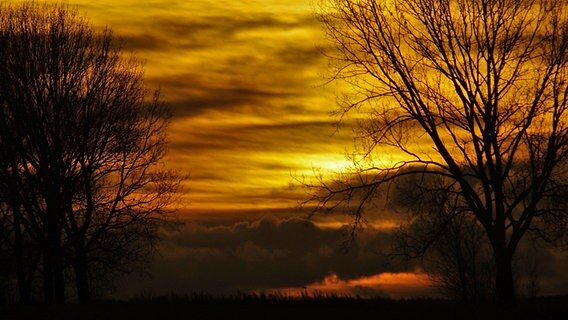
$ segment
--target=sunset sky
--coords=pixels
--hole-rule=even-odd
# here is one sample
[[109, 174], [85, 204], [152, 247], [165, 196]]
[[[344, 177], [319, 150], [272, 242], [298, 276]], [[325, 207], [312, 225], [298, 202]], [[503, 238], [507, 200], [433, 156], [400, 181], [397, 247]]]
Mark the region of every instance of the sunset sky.
[[[337, 119], [329, 114], [337, 107], [336, 98], [350, 91], [336, 83], [326, 84], [329, 60], [320, 52], [329, 45], [314, 13], [314, 0], [257, 0], [241, 1], [207, 0], [69, 0], [70, 6], [75, 7], [98, 28], [108, 26], [123, 40], [125, 49], [145, 61], [146, 83], [152, 88], [158, 88], [173, 117], [169, 131], [170, 145], [165, 165], [189, 174], [180, 199], [178, 216], [187, 223], [179, 229], [166, 233], [160, 254], [148, 268], [151, 278], [131, 278], [117, 291], [118, 295], [129, 296], [145, 292], [156, 293], [204, 291], [231, 293], [241, 290], [297, 290], [301, 287], [361, 294], [403, 297], [431, 294], [427, 279], [413, 265], [389, 260], [385, 255], [390, 247], [391, 228], [396, 225], [395, 215], [385, 212], [370, 219], [371, 224], [347, 254], [339, 253], [339, 244], [343, 237], [340, 226], [349, 220], [341, 216], [320, 217], [305, 222], [306, 211], [294, 209], [306, 196], [305, 190], [295, 182], [294, 177], [311, 176], [315, 167], [328, 175], [349, 165], [345, 155], [354, 150], [349, 118], [339, 130], [335, 125]], [[547, 287], [550, 292], [568, 285], [568, 281], [556, 282]], [[558, 263], [568, 267], [567, 259], [558, 257]], [[397, 159], [395, 153], [386, 159]]]
[[125, 42], [125, 46], [146, 61], [147, 84], [161, 89], [164, 99], [175, 116], [170, 129], [171, 149], [167, 165], [191, 173], [191, 179], [184, 202], [188, 211], [280, 209], [295, 206], [300, 196], [289, 184], [294, 176], [311, 173], [312, 168], [337, 169], [345, 165], [344, 148], [350, 144], [349, 131], [335, 133], [334, 120], [328, 113], [334, 109], [336, 87], [322, 88], [327, 63], [318, 48], [326, 45], [309, 1], [239, 1], [148, 1], [127, 1], [104, 2], [77, 1], [81, 10], [98, 25], [109, 25]]

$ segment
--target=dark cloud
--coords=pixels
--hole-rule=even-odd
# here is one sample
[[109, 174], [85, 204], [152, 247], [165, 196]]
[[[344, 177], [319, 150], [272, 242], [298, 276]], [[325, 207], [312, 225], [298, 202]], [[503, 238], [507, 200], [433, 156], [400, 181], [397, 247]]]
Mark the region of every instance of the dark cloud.
[[[241, 55], [220, 61], [213, 57], [208, 62], [209, 66], [203, 65], [192, 70], [182, 66], [177, 73], [166, 76], [155, 75], [147, 79], [150, 84], [161, 88], [168, 106], [175, 117], [196, 117], [209, 110], [239, 110], [244, 114], [259, 114], [268, 112], [274, 109], [285, 109], [290, 114], [304, 114], [314, 109], [314, 105], [304, 105], [306, 98], [322, 94], [321, 89], [315, 87], [321, 79], [305, 75], [305, 70], [313, 65], [310, 59], [315, 59], [315, 53], [305, 53], [308, 49], [302, 48], [292, 45], [287, 50], [291, 53], [275, 52], [272, 58], [268, 61], [253, 56]], [[285, 64], [286, 55], [294, 55], [296, 50], [309, 56], [304, 59], [298, 59]], [[321, 117], [321, 112], [317, 115]]]
[[[336, 134], [333, 120], [328, 121], [312, 121], [263, 124], [240, 125], [216, 128], [193, 133], [185, 139], [180, 139], [172, 142], [170, 146], [172, 150], [183, 151], [224, 150], [231, 151], [242, 150], [285, 151], [292, 151], [298, 153], [322, 152], [328, 144], [342, 142], [347, 145], [353, 140], [348, 136]], [[258, 165], [290, 170], [291, 167], [272, 162]]]
[[130, 50], [137, 51], [162, 50], [167, 50], [171, 46], [170, 42], [166, 39], [161, 38], [156, 35], [146, 34], [121, 34], [119, 37], [120, 44], [125, 48]]
[[248, 290], [297, 287], [320, 281], [333, 271], [344, 280], [386, 272], [407, 271], [407, 266], [393, 262], [383, 254], [389, 248], [391, 235], [387, 232], [368, 232], [361, 235], [361, 240], [351, 247], [347, 253], [341, 253], [340, 245], [345, 236], [341, 230], [319, 228], [314, 223], [296, 218], [286, 219], [279, 219], [267, 217], [255, 221], [239, 222], [232, 225], [208, 226], [193, 224], [186, 225], [180, 232], [168, 235], [162, 248], [162, 254], [149, 268], [152, 279], [135, 279], [121, 287], [128, 289], [118, 293], [126, 295], [149, 289], [155, 293], [184, 292], [204, 290], [214, 292], [234, 293], [238, 290]]
[[304, 47], [296, 45], [283, 48], [277, 51], [276, 55], [281, 63], [293, 65], [299, 62], [308, 64], [312, 64], [321, 63], [325, 61], [325, 57], [322, 53], [322, 49], [317, 48], [315, 45], [309, 46]]
[[233, 15], [209, 15], [204, 19], [199, 19], [191, 16], [179, 19], [172, 19], [171, 16], [150, 18], [151, 24], [165, 30], [173, 36], [178, 37], [183, 37], [192, 32], [210, 31], [212, 30], [221, 35], [227, 35], [237, 33], [241, 31], [264, 29], [288, 29], [308, 26], [319, 27], [318, 22], [309, 13], [297, 16], [286, 16], [286, 20], [271, 13], [266, 13], [260, 14], [256, 14], [247, 16]]
[[185, 16], [177, 16], [168, 15], [147, 17], [144, 27], [146, 33], [123, 35], [127, 48], [136, 50], [149, 51], [159, 51], [173, 47], [179, 50], [189, 50], [202, 49], [224, 45], [238, 41], [237, 37], [240, 32], [250, 31], [291, 30], [297, 28], [320, 28], [316, 20], [310, 15], [298, 16], [286, 19], [271, 15], [262, 15], [258, 14], [253, 16], [219, 15], [206, 16], [206, 19], [191, 15]]
[[[170, 53], [174, 56], [181, 56], [184, 52], [189, 59], [200, 64], [188, 64], [182, 62], [165, 76], [155, 72], [147, 80], [151, 85], [161, 87], [173, 115], [180, 117], [196, 117], [209, 110], [228, 110], [240, 108], [256, 108], [256, 111], [282, 107], [295, 102], [300, 105], [299, 100], [317, 95], [319, 91], [314, 88], [321, 80], [317, 74], [306, 70], [322, 64], [325, 59], [312, 41], [300, 41], [289, 37], [270, 39], [270, 35], [298, 28], [305, 30], [319, 30], [315, 19], [309, 15], [289, 16], [284, 19], [272, 14], [249, 16], [208, 16], [204, 18], [173, 17], [169, 16], [149, 18], [144, 27], [144, 33], [127, 33], [123, 35], [125, 46], [138, 51], [153, 51], [164, 59], [154, 63], [169, 65], [167, 57]], [[240, 32], [251, 31], [254, 35], [245, 42], [237, 38]], [[305, 112], [310, 106], [302, 106], [296, 111]], [[192, 52], [198, 48], [201, 53]]]
[[[287, 210], [260, 211], [227, 214], [222, 212], [210, 213], [203, 213], [201, 217], [176, 232], [168, 232], [161, 247], [161, 253], [149, 267], [150, 277], [132, 277], [121, 282], [117, 295], [127, 297], [141, 293], [165, 294], [173, 292], [184, 293], [195, 291], [205, 291], [214, 293], [233, 294], [238, 291], [257, 290], [298, 289], [306, 285], [320, 285], [336, 278], [334, 285], [356, 284], [348, 289], [350, 293], [371, 296], [394, 294], [406, 298], [414, 293], [426, 294], [436, 292], [429, 288], [423, 288], [424, 284], [417, 284], [398, 293], [396, 287], [391, 288], [393, 292], [385, 291], [379, 282], [367, 285], [358, 279], [372, 279], [381, 274], [413, 272], [420, 261], [410, 263], [394, 259], [392, 255], [392, 233], [388, 230], [367, 229], [359, 234], [358, 240], [346, 253], [340, 249], [345, 236], [341, 229], [319, 227], [312, 221], [296, 218]], [[526, 273], [533, 269], [532, 262], [537, 261], [537, 274], [542, 294], [563, 294], [568, 283], [565, 274], [568, 263], [565, 253], [555, 251], [541, 243], [535, 256], [528, 244], [523, 245], [517, 256], [518, 287], [519, 295], [526, 292]]]
[[[289, 94], [282, 92], [274, 92], [252, 87], [203, 87], [197, 88], [193, 87], [195, 91], [199, 90], [199, 93], [194, 95], [189, 94], [183, 99], [166, 102], [166, 106], [171, 112], [174, 117], [182, 117], [195, 116], [199, 115], [205, 111], [214, 110], [228, 110], [249, 105], [266, 105], [267, 100], [278, 98], [287, 98]], [[164, 83], [164, 87], [174, 88], [174, 87]], [[178, 79], [178, 84], [184, 80]], [[159, 79], [157, 83], [162, 83]]]

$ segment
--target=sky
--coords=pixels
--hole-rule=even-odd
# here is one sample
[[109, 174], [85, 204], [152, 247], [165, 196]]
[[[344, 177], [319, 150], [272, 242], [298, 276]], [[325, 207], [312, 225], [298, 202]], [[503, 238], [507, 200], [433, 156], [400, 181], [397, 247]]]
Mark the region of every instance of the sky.
[[[204, 0], [68, 0], [97, 28], [110, 27], [123, 42], [125, 50], [145, 62], [145, 78], [149, 88], [158, 88], [173, 116], [169, 131], [169, 152], [164, 162], [167, 167], [189, 174], [179, 199], [177, 216], [186, 223], [178, 229], [165, 231], [159, 254], [147, 268], [149, 276], [131, 276], [115, 292], [120, 297], [177, 292], [205, 291], [231, 294], [239, 290], [280, 290], [295, 294], [305, 285], [310, 289], [373, 296], [405, 297], [434, 295], [429, 280], [415, 264], [395, 261], [388, 256], [392, 237], [392, 228], [398, 223], [397, 216], [385, 208], [377, 209], [378, 213], [370, 218], [370, 224], [346, 254], [339, 249], [344, 236], [341, 226], [349, 222], [348, 218], [336, 215], [305, 220], [307, 211], [295, 208], [308, 196], [295, 179], [312, 177], [316, 169], [328, 175], [349, 165], [346, 155], [354, 150], [349, 118], [340, 129], [332, 113], [337, 107], [337, 100], [350, 91], [336, 82], [327, 84], [328, 60], [322, 53], [329, 45], [315, 15], [313, 0], [250, 0], [246, 1]], [[568, 281], [553, 281], [561, 267], [547, 270], [543, 284], [550, 293], [567, 286]], [[550, 255], [558, 266], [568, 266], [567, 259]]]
[[310, 1], [261, 1], [112, 1], [107, 2], [78, 1], [80, 9], [97, 24], [110, 26], [125, 42], [125, 46], [146, 61], [146, 80], [150, 86], [160, 88], [164, 99], [174, 116], [169, 134], [171, 142], [167, 161], [170, 166], [190, 173], [191, 179], [184, 202], [192, 203], [186, 207], [189, 211], [282, 208], [294, 207], [299, 195], [288, 185], [293, 176], [311, 172], [312, 166], [333, 169], [345, 165], [343, 149], [350, 139], [344, 135], [334, 134], [333, 119], [328, 116], [334, 105], [334, 91], [322, 87], [326, 62], [317, 47], [323, 45], [320, 28], [312, 13]]

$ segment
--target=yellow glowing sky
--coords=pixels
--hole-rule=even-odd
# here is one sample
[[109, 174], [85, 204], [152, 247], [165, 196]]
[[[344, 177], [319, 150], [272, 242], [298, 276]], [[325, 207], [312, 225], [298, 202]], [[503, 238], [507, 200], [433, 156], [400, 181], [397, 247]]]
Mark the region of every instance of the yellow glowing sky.
[[321, 28], [313, 13], [311, 0], [286, 1], [282, 0], [235, 1], [197, 0], [166, 1], [105, 0], [101, 1], [69, 0], [69, 4], [76, 7], [97, 27], [108, 26], [124, 41], [126, 49], [146, 61], [146, 80], [151, 87], [160, 88], [164, 99], [173, 111], [174, 117], [169, 134], [171, 142], [166, 165], [190, 174], [180, 206], [188, 211], [278, 208], [293, 208], [304, 194], [290, 185], [294, 175], [310, 174], [313, 168], [336, 170], [348, 165], [344, 155], [345, 148], [351, 145], [349, 128], [336, 133], [329, 112], [335, 108], [336, 90], [335, 85], [320, 86], [325, 80], [322, 75], [327, 72], [327, 62], [318, 49], [326, 44]]

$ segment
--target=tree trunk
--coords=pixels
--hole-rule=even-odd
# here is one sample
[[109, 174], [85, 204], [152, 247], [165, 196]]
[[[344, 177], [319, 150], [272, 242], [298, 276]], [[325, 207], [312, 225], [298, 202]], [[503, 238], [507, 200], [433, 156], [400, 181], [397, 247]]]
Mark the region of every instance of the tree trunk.
[[43, 266], [44, 300], [45, 304], [52, 305], [61, 305], [65, 303], [64, 279], [63, 274], [62, 260], [61, 259], [60, 248], [52, 243], [53, 239], [49, 239], [48, 247], [44, 256]]
[[505, 308], [511, 307], [515, 305], [515, 294], [513, 277], [512, 266], [512, 254], [503, 247], [501, 248], [494, 248], [496, 275], [495, 281], [496, 297], [498, 306]]
[[20, 302], [23, 304], [30, 304], [30, 291], [27, 285], [25, 269], [23, 247], [23, 243], [21, 225], [21, 212], [19, 206], [13, 203], [12, 204], [12, 209], [14, 224], [14, 256], [16, 269], [18, 289], [20, 298]]
[[76, 281], [77, 296], [79, 304], [86, 304], [90, 302], [91, 296], [88, 273], [88, 268], [85, 253], [82, 251], [77, 253], [76, 263], [74, 265], [74, 269], [75, 273]]
[[59, 195], [52, 193], [50, 195], [52, 201], [46, 205], [47, 225], [47, 252], [46, 256], [49, 257], [47, 263], [51, 272], [51, 279], [52, 283], [51, 287], [53, 294], [53, 299], [51, 302], [57, 305], [61, 305], [65, 303], [65, 290], [63, 271], [63, 266], [61, 244], [60, 209], [61, 211], [60, 201], [57, 201]]
[[59, 305], [63, 305], [65, 302], [65, 285], [64, 280], [65, 282], [63, 271], [63, 264], [60, 247], [58, 245], [54, 260], [54, 284], [55, 304]]
[[53, 303], [57, 305], [61, 305], [65, 303], [64, 279], [63, 272], [63, 267], [60, 238], [60, 231], [58, 228], [57, 223], [55, 227], [50, 228], [50, 235], [48, 235], [49, 241], [49, 251], [51, 267], [52, 277]]
[[[43, 256], [43, 280], [44, 302], [45, 304], [49, 305], [53, 304], [54, 297], [53, 294], [53, 277], [51, 257], [49, 253], [45, 252]], [[49, 249], [45, 249], [46, 251]]]

